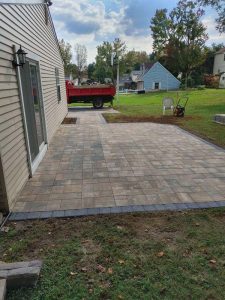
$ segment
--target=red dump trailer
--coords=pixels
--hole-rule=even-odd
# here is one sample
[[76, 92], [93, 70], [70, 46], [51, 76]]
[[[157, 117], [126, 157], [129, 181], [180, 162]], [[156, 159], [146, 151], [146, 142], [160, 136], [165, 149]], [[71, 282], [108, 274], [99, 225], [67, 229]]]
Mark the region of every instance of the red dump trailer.
[[114, 97], [116, 93], [116, 88], [112, 85], [104, 85], [82, 86], [74, 86], [73, 82], [68, 80], [66, 80], [66, 86], [67, 100], [68, 104], [75, 103], [92, 103], [94, 108], [95, 108], [99, 109], [103, 107], [104, 103], [108, 103], [110, 102], [112, 104]]

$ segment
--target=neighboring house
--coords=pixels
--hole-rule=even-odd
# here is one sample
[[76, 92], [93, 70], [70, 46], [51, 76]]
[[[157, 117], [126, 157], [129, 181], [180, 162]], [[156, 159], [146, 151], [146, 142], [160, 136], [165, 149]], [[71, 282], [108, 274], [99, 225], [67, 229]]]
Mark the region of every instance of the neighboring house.
[[219, 84], [219, 88], [225, 88], [225, 48], [223, 48], [216, 52], [214, 59], [214, 63], [213, 74], [215, 75], [219, 75], [220, 77]]
[[151, 64], [146, 67], [144, 64], [141, 66], [141, 70], [137, 70], [133, 71], [129, 74], [124, 74], [120, 79], [120, 89], [126, 89], [143, 90], [147, 91], [158, 90], [175, 90], [180, 88], [180, 82], [177, 78], [158, 62]]
[[224, 73], [220, 76], [219, 87], [220, 88], [225, 88], [225, 73]]
[[218, 52], [216, 52], [214, 59], [214, 63], [213, 74], [216, 75], [220, 75], [221, 73], [225, 73], [225, 48], [220, 49]]
[[73, 78], [72, 74], [68, 75], [65, 75], [65, 80], [68, 80], [72, 81], [73, 79]]
[[163, 66], [158, 62], [156, 62], [151, 66], [147, 69], [145, 71], [138, 79], [137, 82], [137, 89], [140, 90], [150, 91], [159, 90], [175, 90], [179, 89], [181, 83], [180, 82], [176, 77]]
[[145, 72], [145, 68], [143, 69], [142, 69], [138, 71], [136, 70], [132, 71], [130, 75], [132, 82], [137, 82], [140, 76]]
[[[25, 4], [6, 4], [7, 0], [1, 0], [0, 3], [0, 211], [8, 212], [12, 207], [18, 195], [28, 179], [33, 174], [48, 148], [48, 145], [67, 113], [67, 109], [64, 70], [57, 39], [49, 10], [50, 2], [42, 0], [31, 1], [27, 0]], [[21, 46], [22, 50], [27, 53], [24, 67], [12, 65], [12, 61], [16, 59], [18, 64], [24, 58], [16, 53]]]
[[121, 90], [126, 89], [131, 89], [132, 84], [132, 80], [130, 74], [122, 74], [124, 75], [120, 76], [119, 85], [119, 87]]

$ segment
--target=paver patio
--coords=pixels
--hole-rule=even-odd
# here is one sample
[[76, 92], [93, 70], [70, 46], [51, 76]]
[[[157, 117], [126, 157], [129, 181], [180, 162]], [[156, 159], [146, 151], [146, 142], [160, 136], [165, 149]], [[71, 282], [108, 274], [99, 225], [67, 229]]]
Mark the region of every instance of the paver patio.
[[14, 207], [12, 212], [42, 212], [81, 209], [86, 208], [138, 206], [143, 205], [204, 203], [214, 201], [225, 201], [225, 151], [181, 130], [177, 126], [148, 123], [106, 124], [101, 114], [106, 110], [98, 111], [91, 109], [80, 109], [70, 112], [69, 116], [78, 118], [77, 125], [62, 125], [51, 142], [48, 152], [33, 177], [28, 181]]

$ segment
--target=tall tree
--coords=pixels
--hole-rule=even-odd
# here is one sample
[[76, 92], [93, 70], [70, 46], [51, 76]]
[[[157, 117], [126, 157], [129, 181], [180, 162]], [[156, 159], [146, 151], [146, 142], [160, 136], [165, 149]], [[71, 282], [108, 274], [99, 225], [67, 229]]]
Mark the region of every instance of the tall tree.
[[66, 75], [70, 75], [71, 71], [72, 57], [72, 47], [69, 43], [64, 41], [64, 39], [60, 39], [62, 40], [59, 40], [59, 45], [62, 58], [64, 66], [64, 71]]
[[150, 56], [144, 51], [139, 51], [131, 50], [126, 53], [124, 57], [125, 67], [126, 68], [125, 72], [128, 73], [129, 73], [133, 70], [138, 70], [142, 64], [145, 64], [150, 62]]
[[81, 79], [84, 74], [85, 70], [86, 72], [87, 62], [87, 51], [86, 46], [80, 44], [76, 44], [74, 50], [75, 50], [75, 54], [77, 66], [78, 83], [80, 86], [81, 82]]
[[204, 74], [212, 74], [213, 72], [214, 61], [215, 53], [222, 48], [224, 48], [225, 46], [223, 43], [217, 44], [214, 43], [209, 47], [206, 48], [206, 58], [202, 66], [202, 67]]
[[94, 73], [96, 78], [101, 82], [104, 82], [105, 77], [106, 78], [110, 78], [114, 81], [116, 77], [116, 68], [111, 65], [111, 61], [112, 53], [117, 53], [120, 59], [120, 72], [122, 73], [124, 69], [124, 55], [126, 50], [126, 46], [124, 42], [119, 39], [115, 39], [112, 43], [105, 41], [100, 45], [97, 48], [96, 64]]
[[95, 70], [96, 66], [95, 68], [95, 63], [91, 63], [90, 65], [89, 63], [87, 70], [88, 74], [88, 78], [90, 79], [94, 79], [94, 74]]
[[161, 10], [157, 10], [155, 16], [152, 18], [150, 27], [152, 31], [153, 45], [154, 50], [157, 54], [158, 58], [163, 58], [166, 64], [173, 73], [177, 74], [181, 71], [187, 79], [188, 77], [194, 69], [201, 65], [205, 58], [205, 43], [207, 39], [206, 29], [201, 21], [202, 13], [192, 1], [180, 0], [177, 5], [170, 13], [165, 9]]
[[218, 15], [216, 19], [216, 23], [217, 23], [216, 27], [217, 29], [220, 33], [224, 33], [225, 31], [225, 1], [223, 0], [195, 0], [195, 3], [199, 5], [200, 6], [209, 6], [214, 7]]

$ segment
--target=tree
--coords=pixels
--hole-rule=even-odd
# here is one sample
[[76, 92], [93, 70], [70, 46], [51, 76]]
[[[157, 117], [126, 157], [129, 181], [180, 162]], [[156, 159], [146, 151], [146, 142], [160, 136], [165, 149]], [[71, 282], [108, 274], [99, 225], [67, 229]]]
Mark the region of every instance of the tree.
[[148, 63], [150, 62], [150, 58], [148, 54], [144, 51], [139, 51], [131, 50], [126, 53], [124, 57], [125, 66], [126, 70], [125, 71], [126, 73], [130, 73], [132, 70], [136, 70], [140, 69], [141, 65], [144, 64]]
[[95, 63], [91, 63], [90, 65], [89, 63], [87, 70], [88, 74], [88, 78], [90, 79], [94, 79], [94, 74], [95, 70], [96, 66], [95, 68]]
[[62, 40], [59, 40], [59, 45], [62, 58], [64, 66], [64, 69], [65, 75], [70, 75], [71, 71], [72, 53], [72, 46], [68, 43], [65, 42], [64, 39], [60, 39]]
[[86, 46], [80, 44], [76, 44], [74, 49], [75, 51], [76, 60], [77, 64], [77, 68], [78, 82], [79, 86], [81, 83], [81, 79], [83, 75], [86, 70], [87, 62], [87, 51]]
[[215, 8], [216, 12], [217, 12], [218, 16], [216, 20], [217, 26], [216, 25], [217, 30], [221, 33], [224, 33], [225, 31], [225, 1], [223, 0], [197, 0], [194, 2], [200, 6], [210, 6], [214, 8]]
[[111, 61], [112, 53], [117, 53], [120, 59], [120, 73], [123, 73], [125, 67], [124, 58], [125, 53], [126, 49], [126, 46], [124, 42], [117, 38], [111, 43], [105, 40], [102, 44], [97, 47], [97, 52], [95, 70], [94, 74], [97, 80], [103, 83], [105, 78], [111, 78], [114, 83], [116, 76], [116, 68], [111, 65]]
[[213, 72], [214, 61], [215, 53], [222, 48], [224, 48], [225, 46], [223, 43], [219, 43], [221, 44], [213, 44], [209, 47], [206, 48], [206, 58], [202, 66], [204, 75], [205, 74], [212, 74]]
[[71, 63], [68, 65], [69, 75], [72, 75], [73, 79], [75, 79], [77, 77], [78, 71], [77, 65], [73, 63]]
[[185, 76], [186, 82], [192, 71], [202, 64], [205, 58], [205, 43], [208, 37], [206, 33], [206, 29], [201, 21], [202, 13], [192, 1], [180, 0], [177, 5], [170, 13], [165, 9], [157, 10], [155, 16], [152, 18], [150, 27], [152, 31], [153, 43], [153, 48], [157, 55], [158, 59], [163, 59], [169, 70], [175, 74], [182, 72]]

